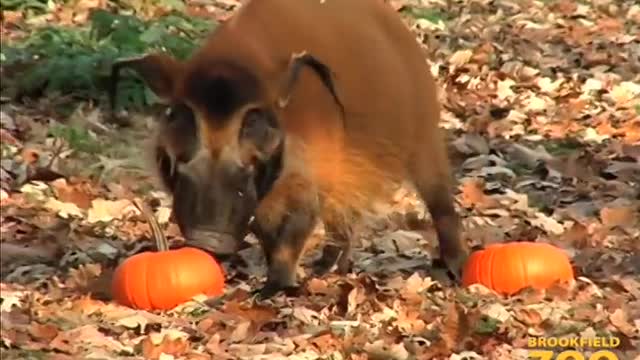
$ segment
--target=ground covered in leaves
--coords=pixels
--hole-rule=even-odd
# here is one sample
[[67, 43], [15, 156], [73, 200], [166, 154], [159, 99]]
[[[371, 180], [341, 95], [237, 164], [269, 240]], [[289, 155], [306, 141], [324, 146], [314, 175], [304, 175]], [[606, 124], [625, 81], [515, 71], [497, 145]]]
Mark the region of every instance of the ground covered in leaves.
[[[60, 112], [50, 110], [70, 97], [44, 92], [19, 97], [16, 92], [2, 97], [1, 226], [1, 352], [6, 359], [485, 359], [526, 359], [529, 337], [616, 337], [620, 343], [614, 351], [620, 360], [640, 358], [640, 3], [620, 0], [428, 1], [390, 1], [421, 41], [439, 82], [457, 181], [457, 205], [464, 219], [465, 237], [474, 246], [506, 241], [547, 241], [567, 251], [576, 272], [576, 284], [540, 291], [526, 290], [512, 297], [502, 297], [483, 287], [454, 288], [445, 275], [427, 267], [437, 245], [431, 219], [410, 189], [401, 189], [356, 245], [354, 273], [342, 278], [335, 275], [305, 280], [302, 295], [257, 302], [248, 294], [264, 280], [264, 265], [258, 245], [241, 252], [242, 261], [223, 264], [228, 275], [227, 292], [222, 299], [197, 299], [166, 313], [132, 310], [112, 302], [108, 282], [115, 266], [129, 255], [153, 247], [149, 225], [131, 201], [138, 196], [151, 206], [172, 244], [183, 240], [170, 218], [170, 200], [149, 177], [140, 143], [154, 123], [148, 114], [133, 113], [131, 128], [117, 128], [105, 121], [104, 108], [91, 101], [76, 102], [72, 111]], [[44, 10], [33, 0], [25, 8], [3, 11], [2, 40], [24, 41], [31, 30], [48, 22], [73, 27], [88, 22], [89, 9], [113, 5], [107, 1], [48, 2]], [[235, 1], [182, 3], [179, 10], [192, 16], [211, 16], [223, 21], [234, 9]], [[166, 11], [140, 0], [128, 9], [145, 18], [164, 15]], [[3, 62], [3, 81], [35, 70], [17, 70]], [[156, 30], [143, 32], [145, 42], [164, 38]], [[307, 265], [316, 254], [310, 252], [302, 265]]]

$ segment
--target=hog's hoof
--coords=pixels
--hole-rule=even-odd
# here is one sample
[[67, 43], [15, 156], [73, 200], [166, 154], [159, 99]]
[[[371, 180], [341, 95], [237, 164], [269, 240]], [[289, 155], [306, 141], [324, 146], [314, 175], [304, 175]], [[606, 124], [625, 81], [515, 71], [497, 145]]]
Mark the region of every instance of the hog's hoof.
[[462, 273], [465, 265], [468, 258], [467, 254], [462, 253], [457, 256], [451, 257], [442, 257], [438, 259], [435, 259], [433, 263], [435, 267], [440, 267], [448, 270], [449, 275], [455, 283], [460, 284], [462, 283]]
[[316, 260], [312, 263], [312, 271], [314, 276], [320, 277], [328, 273], [338, 261], [339, 258], [342, 251], [339, 247], [331, 245], [326, 245], [323, 249], [322, 255]]
[[352, 260], [348, 258], [342, 258], [338, 260], [337, 265], [337, 274], [341, 275], [345, 275], [353, 272], [353, 266], [354, 264]]
[[271, 284], [267, 283], [261, 288], [254, 291], [253, 294], [257, 300], [267, 300], [272, 298], [280, 293], [285, 293], [283, 294], [289, 297], [295, 297], [300, 295], [301, 289], [300, 285], [290, 285], [284, 286], [276, 284]]

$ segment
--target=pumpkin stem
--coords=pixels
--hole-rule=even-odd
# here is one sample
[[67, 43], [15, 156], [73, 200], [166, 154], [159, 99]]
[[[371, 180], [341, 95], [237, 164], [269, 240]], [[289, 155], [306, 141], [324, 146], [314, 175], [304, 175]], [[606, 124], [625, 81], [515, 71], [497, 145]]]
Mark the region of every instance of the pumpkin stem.
[[144, 202], [137, 198], [133, 199], [134, 204], [140, 211], [145, 218], [149, 225], [151, 229], [152, 235], [156, 244], [156, 247], [159, 252], [170, 250], [169, 249], [168, 241], [161, 230], [159, 225], [152, 211]]

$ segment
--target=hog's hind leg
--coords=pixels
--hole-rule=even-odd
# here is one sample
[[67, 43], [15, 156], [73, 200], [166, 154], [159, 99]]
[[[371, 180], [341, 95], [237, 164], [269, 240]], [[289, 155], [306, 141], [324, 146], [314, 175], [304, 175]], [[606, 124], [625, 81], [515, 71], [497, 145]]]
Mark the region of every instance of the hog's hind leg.
[[355, 232], [355, 224], [336, 223], [328, 221], [325, 223], [326, 237], [329, 242], [323, 248], [322, 255], [312, 264], [314, 276], [322, 276], [329, 272], [334, 265], [337, 265], [337, 273], [343, 275], [349, 273], [352, 269], [352, 243]]

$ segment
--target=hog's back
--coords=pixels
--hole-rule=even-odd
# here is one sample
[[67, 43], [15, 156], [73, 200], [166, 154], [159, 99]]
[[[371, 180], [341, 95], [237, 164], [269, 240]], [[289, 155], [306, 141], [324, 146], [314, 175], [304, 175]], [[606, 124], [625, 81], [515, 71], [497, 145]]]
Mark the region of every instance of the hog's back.
[[[243, 41], [238, 42], [240, 48], [258, 55], [258, 66], [279, 68], [294, 52], [307, 51], [329, 65], [335, 76], [340, 97], [346, 108], [345, 131], [347, 138], [356, 136], [381, 139], [400, 147], [408, 157], [418, 143], [435, 142], [439, 112], [434, 82], [423, 54], [415, 38], [401, 19], [388, 5], [379, 0], [263, 0], [254, 0], [247, 3], [227, 25], [227, 32], [240, 34]], [[291, 122], [291, 127], [304, 133], [304, 127], [313, 127], [317, 133], [319, 124], [335, 129], [341, 126], [341, 120], [334, 116], [323, 116], [322, 106], [334, 106], [330, 96], [317, 80], [310, 80], [311, 72], [307, 72], [294, 95], [299, 105], [286, 121]]]

